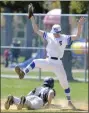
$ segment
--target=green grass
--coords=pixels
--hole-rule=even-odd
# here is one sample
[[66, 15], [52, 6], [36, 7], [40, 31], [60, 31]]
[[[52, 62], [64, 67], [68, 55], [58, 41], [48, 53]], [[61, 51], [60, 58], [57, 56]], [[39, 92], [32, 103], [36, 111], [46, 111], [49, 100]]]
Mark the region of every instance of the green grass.
[[[17, 79], [11, 79], [1, 78], [1, 99], [6, 99], [9, 94], [11, 94], [15, 96], [19, 97], [23, 95], [27, 95], [29, 92], [30, 91], [34, 88], [38, 86], [42, 85], [43, 81], [41, 80], [42, 81], [36, 80], [21, 79], [23, 80]], [[71, 92], [72, 100], [75, 101], [82, 103], [85, 102], [83, 103], [87, 103], [88, 101], [88, 83], [72, 82], [69, 83], [69, 84], [71, 88]], [[46, 109], [34, 110], [36, 111], [32, 110], [29, 111], [25, 109], [18, 111], [17, 109], [15, 110], [10, 109], [8, 110], [2, 110], [2, 112], [25, 112], [34, 113], [39, 112], [37, 113], [44, 112], [56, 112], [54, 113], [58, 112], [57, 113], [61, 112], [65, 112], [65, 111], [60, 111], [60, 109], [56, 108], [58, 109], [54, 109], [54, 111], [51, 109]], [[59, 99], [63, 99], [67, 100], [66, 99], [64, 92], [64, 91], [59, 84], [59, 82], [57, 81], [55, 81], [55, 87], [54, 87], [56, 91], [56, 97], [54, 98], [61, 100]], [[68, 112], [73, 112], [73, 110], [66, 110], [67, 113]], [[77, 111], [76, 111], [77, 113], [79, 112]]]
[[[29, 91], [36, 87], [41, 85], [43, 81], [35, 80], [30, 80], [22, 79], [24, 80], [16, 79], [11, 79], [1, 78], [1, 98], [5, 98], [10, 94], [17, 96], [26, 95], [28, 92], [29, 94]], [[78, 100], [86, 101], [87, 103], [88, 99], [88, 83], [72, 82], [70, 82], [71, 92], [72, 98], [73, 100], [77, 100], [80, 101]], [[59, 84], [59, 82], [57, 81], [55, 81], [55, 85], [56, 95], [57, 93], [56, 98], [65, 98], [64, 90], [63, 90]]]

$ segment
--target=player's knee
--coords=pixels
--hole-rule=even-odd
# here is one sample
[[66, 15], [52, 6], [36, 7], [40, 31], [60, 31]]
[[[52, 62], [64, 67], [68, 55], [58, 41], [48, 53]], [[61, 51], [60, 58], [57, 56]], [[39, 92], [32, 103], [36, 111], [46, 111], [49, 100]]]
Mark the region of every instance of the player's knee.
[[60, 83], [63, 89], [67, 89], [69, 87], [68, 82], [64, 82], [64, 81]]

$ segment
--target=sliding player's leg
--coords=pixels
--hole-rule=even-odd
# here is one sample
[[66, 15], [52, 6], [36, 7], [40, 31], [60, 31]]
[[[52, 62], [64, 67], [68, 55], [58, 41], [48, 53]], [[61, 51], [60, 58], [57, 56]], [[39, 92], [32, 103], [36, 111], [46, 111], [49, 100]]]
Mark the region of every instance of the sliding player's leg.
[[7, 99], [4, 105], [4, 106], [7, 111], [10, 107], [10, 106], [14, 104], [14, 105], [18, 106], [18, 105], [20, 102], [20, 98], [10, 95], [7, 97]]

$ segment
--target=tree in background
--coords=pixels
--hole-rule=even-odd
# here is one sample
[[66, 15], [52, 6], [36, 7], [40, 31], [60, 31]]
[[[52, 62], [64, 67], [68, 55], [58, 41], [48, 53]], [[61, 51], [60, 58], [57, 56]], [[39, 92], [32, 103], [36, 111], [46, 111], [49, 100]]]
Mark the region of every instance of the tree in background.
[[[11, 10], [7, 13], [11, 12], [9, 13], [14, 12], [20, 12], [27, 13], [28, 8], [28, 4], [32, 3], [33, 5], [34, 6], [35, 6], [34, 12], [37, 13], [43, 13], [44, 11], [44, 13], [48, 11], [48, 10], [43, 7], [44, 1], [34, 1], [36, 2], [32, 1], [0, 1], [0, 7], [2, 7], [6, 9], [7, 9]], [[6, 10], [5, 9], [5, 11], [6, 11]]]
[[[89, 6], [89, 1], [60, 1], [56, 0], [54, 1], [0, 1], [0, 7], [2, 8], [6, 8], [10, 9], [10, 12], [16, 12], [14, 11], [19, 12], [21, 12], [26, 13], [27, 11], [28, 4], [30, 3], [34, 4], [32, 5], [35, 6], [35, 13], [47, 13], [49, 9], [50, 10], [54, 8], [59, 8], [60, 6], [60, 2], [62, 6], [66, 6], [68, 2], [70, 2], [70, 6], [69, 4], [70, 9], [69, 12], [71, 13], [80, 14], [84, 14], [88, 12]], [[64, 8], [61, 10], [65, 10], [62, 12], [65, 12], [66, 7], [62, 7]]]
[[70, 13], [79, 14], [84, 14], [88, 13], [89, 5], [89, 1], [71, 1], [70, 8]]

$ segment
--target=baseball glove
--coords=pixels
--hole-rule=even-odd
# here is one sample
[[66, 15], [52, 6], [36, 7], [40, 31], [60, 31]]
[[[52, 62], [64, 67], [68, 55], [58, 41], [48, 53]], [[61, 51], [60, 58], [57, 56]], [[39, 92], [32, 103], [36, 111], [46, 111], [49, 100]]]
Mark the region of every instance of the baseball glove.
[[32, 4], [29, 4], [28, 7], [28, 18], [30, 19], [33, 15], [34, 9]]

